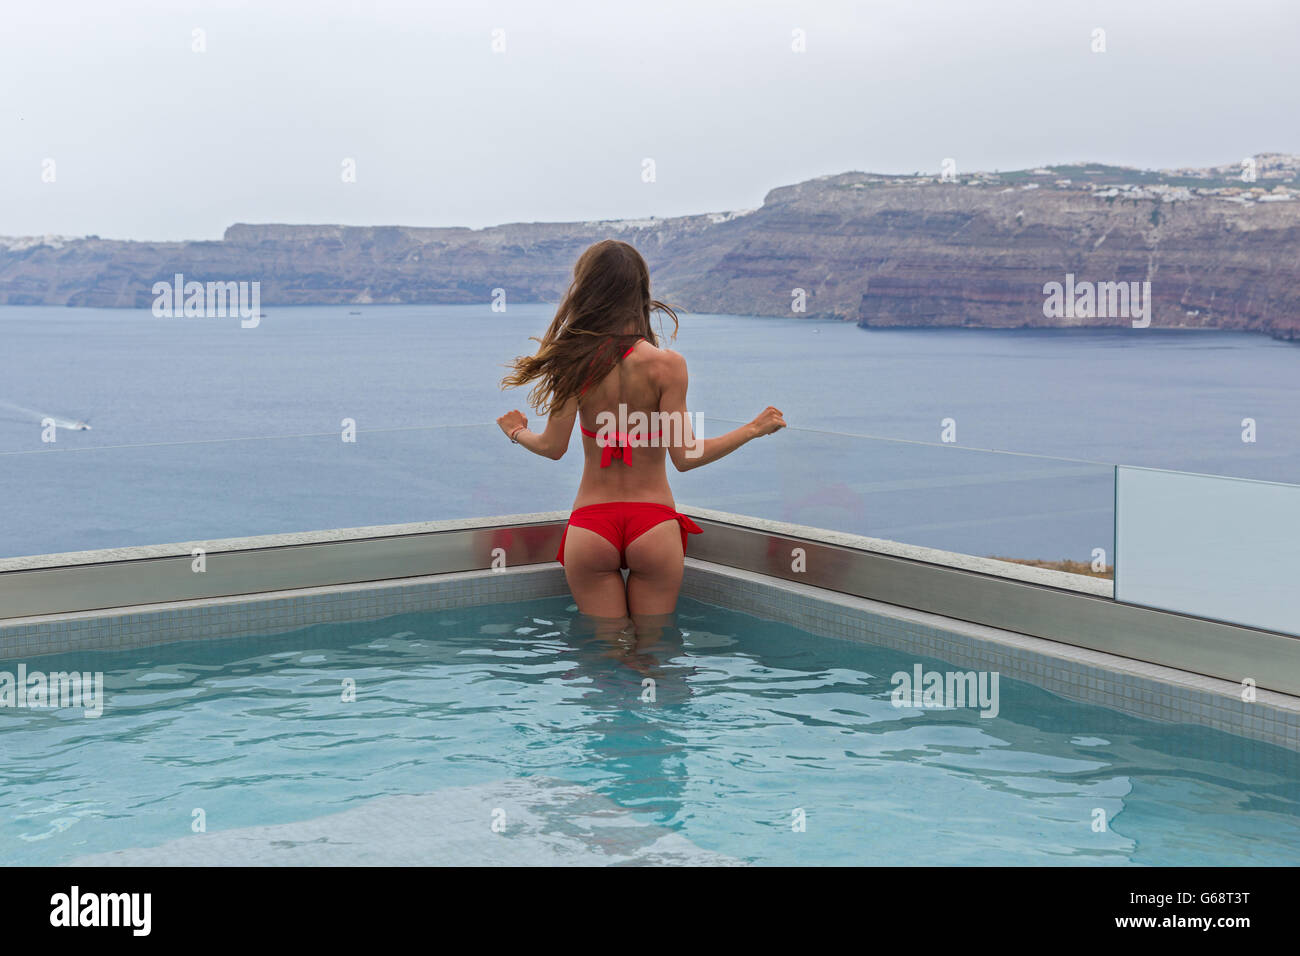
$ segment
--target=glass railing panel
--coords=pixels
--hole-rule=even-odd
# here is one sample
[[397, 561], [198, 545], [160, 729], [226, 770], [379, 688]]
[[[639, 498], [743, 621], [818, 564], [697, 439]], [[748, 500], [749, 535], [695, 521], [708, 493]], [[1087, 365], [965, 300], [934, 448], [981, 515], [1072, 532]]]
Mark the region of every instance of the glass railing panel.
[[[680, 503], [968, 555], [1032, 563], [1063, 570], [1109, 576], [1113, 546], [1113, 467], [1107, 464], [971, 449], [960, 446], [889, 440], [792, 428], [754, 441], [728, 459], [672, 478]], [[733, 423], [707, 423], [707, 435], [719, 434]]]
[[581, 456], [568, 456], [558, 463], [534, 456], [510, 443], [495, 424], [356, 431], [356, 442], [345, 442], [341, 431], [306, 435], [93, 447], [61, 441], [35, 450], [7, 449], [0, 453], [0, 557], [7, 557], [428, 521], [568, 509], [581, 472]]
[[1115, 598], [1124, 602], [1300, 636], [1300, 485], [1121, 466], [1117, 470], [1116, 515], [1117, 574]]
[[[84, 432], [45, 447], [0, 449], [0, 557], [19, 556], [569, 509], [583, 468], [578, 437], [560, 463], [537, 457], [510, 443], [493, 423], [418, 428], [358, 429], [355, 442], [343, 442], [341, 431], [300, 435], [90, 446]], [[1107, 465], [791, 428], [751, 443], [731, 456], [700, 470], [668, 473], [677, 503], [927, 548], [1085, 572], [1095, 565], [1107, 576], [1113, 537], [1113, 469]], [[733, 423], [706, 422], [706, 434], [719, 434]]]

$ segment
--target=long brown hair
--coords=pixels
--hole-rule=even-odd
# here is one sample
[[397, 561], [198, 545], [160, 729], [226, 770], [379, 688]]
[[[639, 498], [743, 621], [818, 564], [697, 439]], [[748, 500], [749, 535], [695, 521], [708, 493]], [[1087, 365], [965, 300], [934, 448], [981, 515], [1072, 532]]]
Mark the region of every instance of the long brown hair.
[[588, 247], [577, 260], [572, 281], [549, 328], [539, 341], [540, 347], [535, 355], [518, 357], [511, 364], [512, 371], [502, 379], [501, 388], [514, 387], [537, 381], [527, 397], [531, 406], [544, 416], [607, 375], [636, 338], [644, 338], [657, 347], [659, 341], [649, 323], [652, 311], [661, 311], [671, 318], [674, 326], [670, 339], [677, 337], [678, 319], [673, 308], [651, 298], [649, 268], [640, 253], [628, 243], [607, 238]]

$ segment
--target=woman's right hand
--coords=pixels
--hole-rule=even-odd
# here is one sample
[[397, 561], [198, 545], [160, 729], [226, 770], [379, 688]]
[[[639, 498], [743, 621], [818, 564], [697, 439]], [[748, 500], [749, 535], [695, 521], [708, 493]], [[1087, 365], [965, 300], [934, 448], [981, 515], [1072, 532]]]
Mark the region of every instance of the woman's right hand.
[[527, 419], [519, 410], [515, 409], [502, 415], [497, 419], [497, 423], [504, 433], [513, 441], [515, 440], [514, 432], [527, 426]]
[[787, 427], [781, 412], [770, 405], [754, 419], [750, 424], [754, 431], [756, 437], [771, 434], [782, 428]]

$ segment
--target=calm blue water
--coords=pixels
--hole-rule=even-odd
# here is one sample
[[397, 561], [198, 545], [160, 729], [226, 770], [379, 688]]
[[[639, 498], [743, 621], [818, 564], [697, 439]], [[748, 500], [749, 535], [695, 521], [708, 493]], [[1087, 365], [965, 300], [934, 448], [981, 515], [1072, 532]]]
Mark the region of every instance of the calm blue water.
[[[760, 864], [867, 864], [1294, 865], [1300, 862], [1300, 755], [1201, 728], [1162, 725], [1062, 700], [1024, 683], [1001, 682], [999, 717], [981, 719], [975, 710], [897, 709], [890, 704], [891, 674], [918, 662], [901, 654], [813, 635], [683, 599], [678, 630], [655, 645], [624, 649], [580, 633], [566, 598], [341, 625], [318, 625], [287, 635], [38, 660], [31, 667], [103, 669], [109, 687], [107, 708], [98, 720], [63, 712], [0, 710], [0, 863], [56, 864], [95, 854], [169, 844], [148, 859], [191, 863], [234, 851], [261, 863], [314, 840], [335, 864], [387, 846], [421, 862], [473, 862], [489, 852], [542, 862], [600, 859], [615, 832], [623, 845], [665, 832], [702, 851]], [[564, 834], [574, 815], [544, 795], [556, 781], [593, 795], [604, 828]], [[435, 809], [424, 817], [370, 811], [397, 794], [422, 795], [406, 807]], [[491, 834], [491, 813], [508, 805], [512, 830]], [[341, 818], [309, 823], [347, 810], [363, 816], [360, 831]], [[194, 809], [206, 813], [207, 834], [191, 835]], [[656, 680], [656, 701], [640, 700], [646, 677]], [[343, 680], [355, 680], [356, 701], [341, 702]], [[806, 832], [791, 830], [794, 809], [806, 814]], [[1091, 827], [1097, 808], [1110, 820], [1105, 833]]]
[[[530, 349], [552, 314], [548, 306], [512, 306], [502, 315], [483, 307], [363, 306], [270, 309], [257, 330], [223, 319], [155, 319], [146, 311], [2, 307], [0, 315], [0, 556], [568, 508], [581, 470], [579, 455], [544, 462], [509, 444], [491, 422], [526, 399], [496, 389], [507, 358]], [[883, 443], [790, 429], [705, 469], [672, 477], [678, 501], [977, 554], [1084, 559], [1113, 543], [1112, 481], [1108, 467], [981, 454], [965, 447], [981, 447], [1295, 482], [1300, 476], [1300, 348], [1254, 335], [1182, 332], [862, 330], [847, 324], [725, 316], [685, 316], [677, 345], [691, 364], [690, 408], [705, 416], [705, 434], [717, 434], [774, 403], [794, 427], [938, 442], [943, 418], [956, 420], [958, 448]], [[41, 443], [36, 413], [91, 421], [93, 431], [59, 431], [54, 447]], [[342, 418], [356, 419], [360, 440], [347, 445], [338, 438]], [[1257, 420], [1259, 442], [1242, 444], [1240, 421]]]

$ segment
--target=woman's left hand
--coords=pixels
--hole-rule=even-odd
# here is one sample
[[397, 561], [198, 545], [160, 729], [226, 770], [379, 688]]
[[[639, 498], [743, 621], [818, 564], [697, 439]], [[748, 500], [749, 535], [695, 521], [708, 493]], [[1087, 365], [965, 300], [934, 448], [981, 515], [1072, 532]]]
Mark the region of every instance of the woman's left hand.
[[513, 439], [514, 432], [521, 428], [527, 426], [527, 418], [517, 409], [506, 413], [497, 419], [497, 423], [505, 434]]

